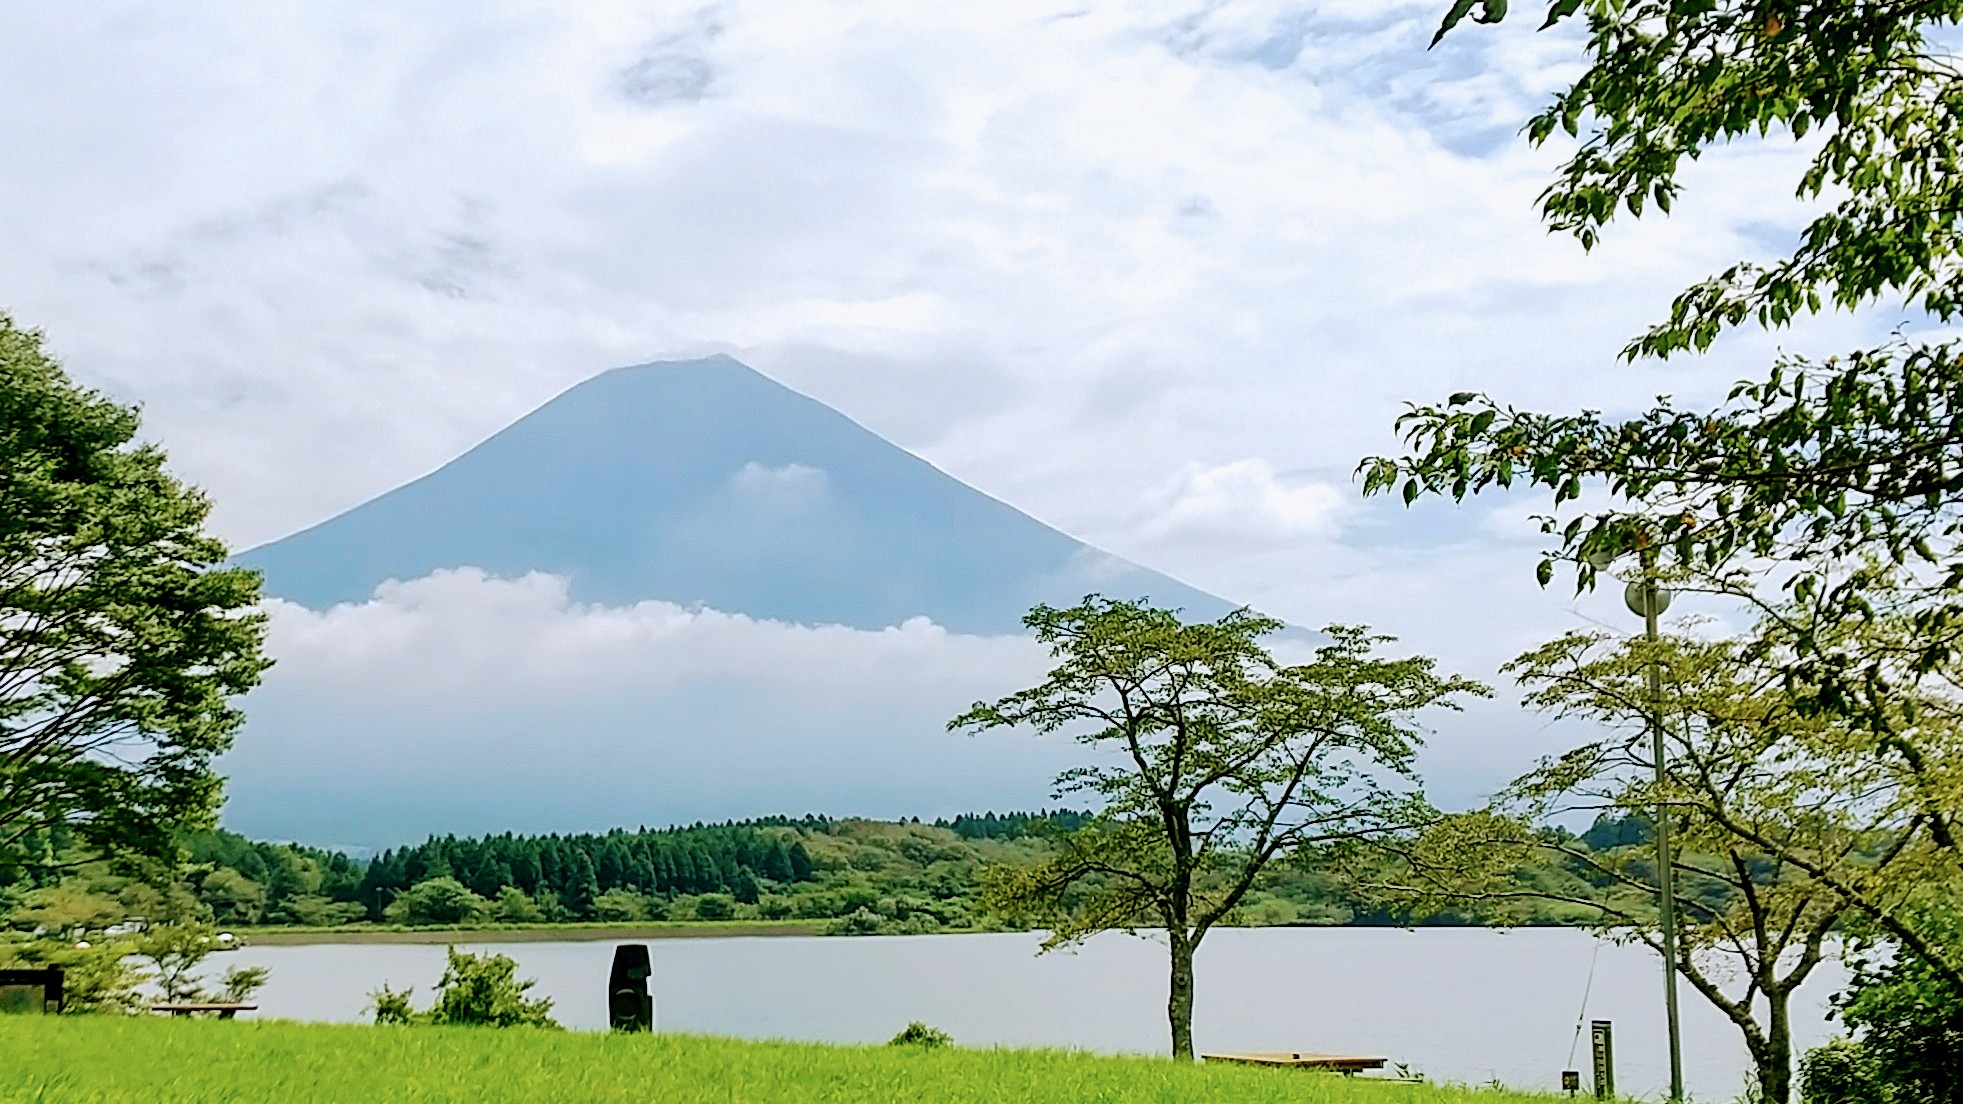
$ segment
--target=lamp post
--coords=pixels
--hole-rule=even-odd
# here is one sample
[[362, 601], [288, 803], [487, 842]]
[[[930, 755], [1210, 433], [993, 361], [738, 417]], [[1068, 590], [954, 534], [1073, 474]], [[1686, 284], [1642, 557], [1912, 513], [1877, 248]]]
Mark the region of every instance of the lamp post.
[[[1670, 1074], [1670, 1101], [1682, 1104], [1684, 1092], [1677, 982], [1678, 949], [1675, 901], [1674, 859], [1668, 805], [1664, 797], [1667, 785], [1666, 753], [1660, 664], [1652, 657], [1646, 673], [1656, 799], [1655, 835], [1657, 851], [1659, 906], [1664, 960], [1665, 1008]], [[1659, 639], [1658, 618], [1670, 605], [1671, 593], [1656, 583], [1654, 548], [1641, 550], [1641, 578], [1628, 584], [1624, 593], [1626, 607], [1644, 619], [1645, 638], [1653, 650]], [[1608, 567], [1613, 558], [1595, 554], [1588, 558], [1598, 570]]]

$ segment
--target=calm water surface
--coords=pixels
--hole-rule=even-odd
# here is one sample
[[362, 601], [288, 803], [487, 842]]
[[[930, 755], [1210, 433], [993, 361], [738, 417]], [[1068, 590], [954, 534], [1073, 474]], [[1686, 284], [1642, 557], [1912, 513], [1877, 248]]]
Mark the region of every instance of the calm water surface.
[[[1659, 962], [1648, 950], [1603, 944], [1579, 930], [1538, 930], [1295, 928], [1222, 930], [1210, 934], [1200, 953], [1195, 1032], [1200, 1050], [1316, 1050], [1388, 1056], [1438, 1080], [1555, 1088], [1562, 1068], [1587, 1069], [1587, 1038], [1569, 1055], [1587, 991], [1586, 1017], [1615, 1023], [1618, 1088], [1627, 1094], [1660, 1097], [1667, 1084]], [[1039, 937], [1022, 933], [920, 937], [676, 939], [651, 941], [660, 1031], [843, 1042], [883, 1041], [913, 1019], [943, 1028], [965, 1045], [1041, 1045], [1119, 1052], [1160, 1052], [1169, 1046], [1164, 1012], [1166, 959], [1162, 945], [1123, 935], [1099, 936], [1077, 951], [1035, 956]], [[368, 993], [383, 983], [416, 987], [422, 1005], [443, 967], [443, 947], [368, 944], [246, 948], [222, 958], [224, 965], [267, 965], [273, 976], [258, 998], [264, 1017], [342, 1021], [363, 1020]], [[603, 1028], [610, 942], [498, 944], [556, 1005], [555, 1014], [571, 1028]], [[1685, 985], [1682, 992], [1688, 1089], [1699, 1100], [1730, 1100], [1739, 1095], [1748, 1063], [1737, 1030]], [[1795, 999], [1798, 1043], [1804, 1048], [1830, 1035], [1823, 1006], [1842, 974], [1831, 962], [1822, 966]]]

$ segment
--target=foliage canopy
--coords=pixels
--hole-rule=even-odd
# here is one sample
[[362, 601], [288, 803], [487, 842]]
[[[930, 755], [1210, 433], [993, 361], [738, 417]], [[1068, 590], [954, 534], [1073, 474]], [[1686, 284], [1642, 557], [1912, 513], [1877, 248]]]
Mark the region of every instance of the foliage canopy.
[[1102, 931], [1157, 927], [1166, 931], [1172, 961], [1168, 1011], [1175, 1057], [1192, 1058], [1193, 952], [1207, 933], [1240, 906], [1270, 863], [1316, 844], [1363, 839], [1401, 827], [1422, 815], [1411, 767], [1421, 738], [1412, 723], [1416, 712], [1484, 688], [1462, 679], [1437, 675], [1429, 658], [1383, 659], [1374, 652], [1386, 639], [1355, 627], [1332, 626], [1308, 663], [1284, 666], [1261, 643], [1284, 625], [1242, 609], [1211, 623], [1183, 623], [1174, 612], [1094, 596], [1067, 610], [1038, 605], [1025, 622], [1057, 662], [1043, 683], [991, 703], [979, 703], [949, 723], [955, 729], [1027, 728], [1039, 733], [1066, 731], [1099, 753], [1097, 761], [1059, 776], [1058, 795], [1093, 794], [1102, 807], [1083, 827], [1059, 838], [1057, 854], [1033, 866], [997, 871], [987, 896], [998, 910], [1037, 915], [1052, 930], [1051, 947]]
[[58, 826], [97, 855], [175, 857], [174, 831], [209, 823], [219, 802], [221, 784], [211, 760], [229, 746], [243, 718], [232, 699], [255, 685], [264, 666], [256, 573], [224, 566], [226, 548], [202, 531], [209, 504], [165, 471], [162, 451], [136, 442], [138, 415], [72, 383], [44, 349], [41, 336], [0, 314], [0, 866], [30, 864], [39, 858], [27, 846]]

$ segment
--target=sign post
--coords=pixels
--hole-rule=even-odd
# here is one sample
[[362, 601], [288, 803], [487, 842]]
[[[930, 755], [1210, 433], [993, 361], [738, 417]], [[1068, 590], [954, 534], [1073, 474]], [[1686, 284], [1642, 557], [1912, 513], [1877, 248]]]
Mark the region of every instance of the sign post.
[[1605, 1101], [1613, 1099], [1615, 1094], [1614, 1085], [1612, 1035], [1612, 1022], [1605, 1020], [1591, 1021], [1591, 1046], [1594, 1082], [1594, 1094], [1597, 1099]]

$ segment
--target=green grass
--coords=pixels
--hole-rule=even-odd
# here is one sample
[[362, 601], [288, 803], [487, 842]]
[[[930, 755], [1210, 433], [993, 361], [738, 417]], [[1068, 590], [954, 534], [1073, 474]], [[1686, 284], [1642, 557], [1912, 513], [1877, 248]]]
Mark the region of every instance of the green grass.
[[807, 1104], [868, 1101], [943, 1104], [1550, 1104], [1556, 1098], [1449, 1087], [1387, 1083], [1297, 1071], [1185, 1066], [1155, 1059], [1100, 1057], [1053, 1051], [845, 1047], [670, 1036], [634, 1036], [472, 1028], [406, 1028], [101, 1017], [0, 1017], [0, 1104], [612, 1104]]

